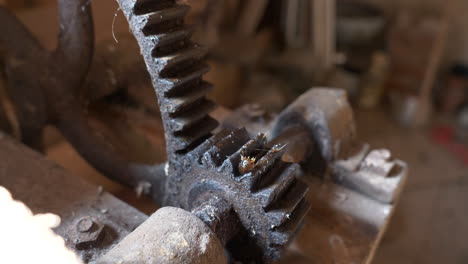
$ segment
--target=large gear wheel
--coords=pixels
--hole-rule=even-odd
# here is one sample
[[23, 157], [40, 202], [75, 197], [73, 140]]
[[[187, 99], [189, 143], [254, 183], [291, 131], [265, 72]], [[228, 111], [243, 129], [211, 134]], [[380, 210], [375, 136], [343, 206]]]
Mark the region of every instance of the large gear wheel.
[[309, 206], [305, 199], [308, 187], [297, 178], [298, 165], [281, 161], [283, 145], [268, 146], [264, 136], [260, 135], [251, 140], [245, 129], [225, 130], [213, 135], [212, 131], [219, 125], [208, 113], [217, 105], [206, 98], [206, 94], [212, 86], [201, 78], [209, 69], [204, 60], [206, 53], [202, 48], [190, 41], [192, 32], [184, 23], [184, 18], [189, 10], [188, 6], [178, 4], [173, 0], [118, 0], [121, 7], [139, 44], [157, 94], [165, 131], [168, 159], [164, 204], [176, 206], [191, 210], [215, 196], [220, 196], [231, 205], [238, 219], [241, 231], [226, 244], [234, 259], [261, 262], [269, 262], [280, 257], [281, 250], [294, 236], [301, 226]]

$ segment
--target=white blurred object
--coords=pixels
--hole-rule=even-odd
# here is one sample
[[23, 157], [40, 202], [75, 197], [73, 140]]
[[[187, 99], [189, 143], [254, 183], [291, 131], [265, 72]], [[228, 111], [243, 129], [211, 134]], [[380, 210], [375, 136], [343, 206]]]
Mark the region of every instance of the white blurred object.
[[4, 188], [0, 186], [0, 246], [2, 253], [0, 256], [0, 263], [39, 263], [62, 264], [78, 264], [82, 263], [74, 253], [65, 247], [64, 240], [59, 236], [54, 233], [51, 229], [57, 227], [60, 223], [60, 217], [53, 214], [40, 214], [34, 215], [28, 207], [19, 201], [14, 201], [10, 193]]

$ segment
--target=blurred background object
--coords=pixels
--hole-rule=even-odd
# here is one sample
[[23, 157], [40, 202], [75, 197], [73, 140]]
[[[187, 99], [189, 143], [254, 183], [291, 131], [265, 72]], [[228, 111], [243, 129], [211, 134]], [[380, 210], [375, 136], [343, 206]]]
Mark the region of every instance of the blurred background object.
[[448, 30], [447, 17], [440, 18], [418, 17], [405, 12], [398, 17], [390, 33], [389, 51], [392, 65], [388, 85], [394, 107], [393, 107], [397, 120], [407, 126], [419, 126], [426, 125], [429, 121], [432, 110], [432, 91], [440, 63], [442, 58]]
[[451, 67], [448, 73], [446, 79], [446, 83], [443, 91], [439, 91], [440, 95], [439, 99], [440, 107], [441, 112], [448, 114], [455, 113], [468, 99], [468, 66], [461, 64], [456, 64]]

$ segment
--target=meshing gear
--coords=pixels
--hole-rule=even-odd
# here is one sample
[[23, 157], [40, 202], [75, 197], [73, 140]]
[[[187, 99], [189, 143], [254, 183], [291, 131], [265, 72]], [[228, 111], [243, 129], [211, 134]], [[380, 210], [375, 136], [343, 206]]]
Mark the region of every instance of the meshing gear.
[[225, 245], [235, 260], [247, 259], [267, 262], [279, 258], [281, 251], [299, 229], [308, 210], [309, 206], [305, 199], [308, 187], [295, 177], [299, 165], [280, 161], [284, 148], [279, 144], [270, 146], [262, 134], [252, 140], [245, 129], [225, 130], [212, 134], [219, 124], [209, 114], [217, 105], [205, 97], [213, 86], [201, 78], [209, 69], [205, 61], [206, 51], [191, 41], [192, 30], [184, 24], [184, 18], [189, 10], [189, 6], [179, 5], [173, 0], [119, 0], [120, 5], [138, 42], [157, 95], [165, 130], [168, 163], [164, 205], [178, 206], [190, 211], [214, 197], [220, 197], [231, 205], [238, 220], [232, 223], [240, 226], [239, 230]]

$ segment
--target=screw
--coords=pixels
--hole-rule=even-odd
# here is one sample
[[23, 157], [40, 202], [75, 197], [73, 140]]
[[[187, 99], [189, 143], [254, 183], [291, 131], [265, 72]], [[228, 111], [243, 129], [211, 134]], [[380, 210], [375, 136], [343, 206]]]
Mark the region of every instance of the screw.
[[78, 222], [76, 227], [78, 232], [83, 233], [85, 233], [91, 231], [91, 230], [94, 225], [94, 224], [93, 220], [89, 217], [82, 217]]

